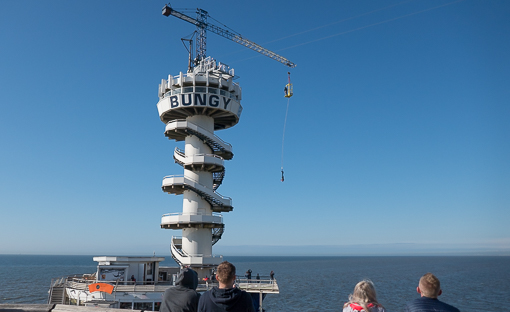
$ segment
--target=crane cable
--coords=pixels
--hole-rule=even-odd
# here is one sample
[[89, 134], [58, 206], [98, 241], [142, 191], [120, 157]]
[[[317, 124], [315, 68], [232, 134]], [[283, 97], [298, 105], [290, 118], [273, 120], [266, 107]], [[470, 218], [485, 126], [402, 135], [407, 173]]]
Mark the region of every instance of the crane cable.
[[290, 78], [290, 72], [288, 72], [288, 84], [284, 87], [285, 96], [287, 99], [287, 106], [285, 116], [283, 131], [282, 142], [281, 164], [281, 181], [284, 182], [284, 171], [283, 167], [284, 155], [284, 145], [285, 135], [286, 125], [288, 114], [290, 99], [292, 97], [293, 93], [293, 87]]
[[281, 161], [281, 175], [282, 173], [281, 181], [284, 182], [284, 171], [283, 167], [284, 159], [284, 148], [285, 132], [287, 119], [289, 107], [290, 99], [290, 97], [288, 97], [287, 100], [287, 105], [284, 123], [282, 140], [282, 144]]

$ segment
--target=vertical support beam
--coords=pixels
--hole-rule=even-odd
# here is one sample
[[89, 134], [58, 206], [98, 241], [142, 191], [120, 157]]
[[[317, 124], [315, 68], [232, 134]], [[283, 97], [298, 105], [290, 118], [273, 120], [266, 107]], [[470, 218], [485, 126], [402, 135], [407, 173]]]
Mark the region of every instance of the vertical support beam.
[[197, 57], [200, 61], [201, 60], [206, 58], [206, 41], [207, 33], [206, 35], [207, 20], [208, 12], [204, 10], [201, 9], [197, 9], [197, 17], [198, 23], [196, 24], [198, 36], [196, 42], [196, 51]]
[[263, 312], [263, 306], [262, 308], [263, 300], [263, 296], [262, 289], [259, 294], [259, 312]]

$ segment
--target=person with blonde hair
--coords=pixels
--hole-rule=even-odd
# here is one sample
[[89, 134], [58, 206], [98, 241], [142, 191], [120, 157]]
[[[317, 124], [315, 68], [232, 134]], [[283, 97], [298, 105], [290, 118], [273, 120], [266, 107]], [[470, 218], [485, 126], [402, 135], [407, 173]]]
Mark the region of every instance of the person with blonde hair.
[[405, 308], [405, 312], [460, 312], [459, 309], [438, 300], [437, 297], [441, 295], [442, 292], [439, 279], [431, 273], [427, 273], [421, 277], [417, 289], [417, 293], [422, 296], [408, 303]]
[[360, 311], [369, 312], [387, 312], [382, 305], [377, 302], [376, 293], [374, 285], [372, 281], [365, 279], [356, 284], [353, 293], [349, 295], [349, 301], [345, 303], [343, 308], [343, 312], [356, 312]]

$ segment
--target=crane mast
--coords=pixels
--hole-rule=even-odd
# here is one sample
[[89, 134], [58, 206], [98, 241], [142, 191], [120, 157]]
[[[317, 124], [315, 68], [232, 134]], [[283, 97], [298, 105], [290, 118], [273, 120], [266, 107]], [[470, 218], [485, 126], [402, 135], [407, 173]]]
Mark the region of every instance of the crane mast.
[[207, 22], [208, 12], [201, 9], [197, 9], [197, 19], [175, 10], [166, 4], [162, 11], [162, 14], [167, 17], [171, 15], [195, 25], [197, 28], [198, 37], [196, 43], [196, 51], [197, 59], [200, 60], [205, 59], [206, 55], [206, 31], [208, 30], [216, 34], [233, 41], [244, 46], [273, 59], [291, 68], [296, 67], [296, 64], [290, 61], [286, 58], [271, 51], [245, 38], [240, 35], [218, 26]]

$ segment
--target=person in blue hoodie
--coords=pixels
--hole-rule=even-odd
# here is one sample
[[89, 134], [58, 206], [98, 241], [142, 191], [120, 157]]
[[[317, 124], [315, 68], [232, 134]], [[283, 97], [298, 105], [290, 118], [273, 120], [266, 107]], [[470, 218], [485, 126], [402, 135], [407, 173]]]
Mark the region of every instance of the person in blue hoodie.
[[199, 300], [198, 307], [198, 312], [222, 312], [226, 311], [233, 312], [255, 312], [254, 306], [250, 295], [246, 292], [241, 290], [234, 285], [236, 277], [236, 269], [234, 265], [224, 260], [217, 268], [216, 278], [219, 284], [210, 290], [203, 293]]
[[196, 312], [200, 295], [196, 291], [198, 284], [198, 276], [196, 272], [189, 268], [184, 268], [179, 274], [176, 281], [176, 286], [173, 286], [167, 289], [164, 294], [160, 310], [162, 312]]

